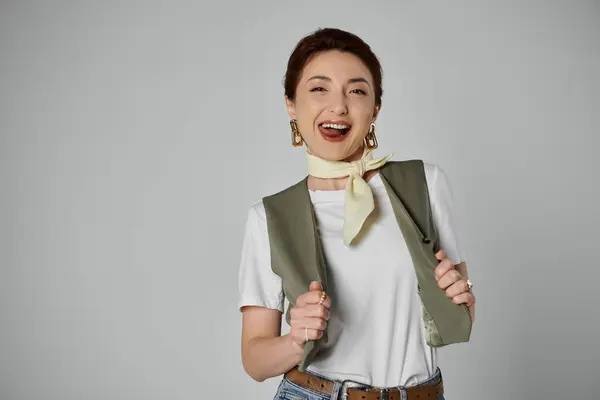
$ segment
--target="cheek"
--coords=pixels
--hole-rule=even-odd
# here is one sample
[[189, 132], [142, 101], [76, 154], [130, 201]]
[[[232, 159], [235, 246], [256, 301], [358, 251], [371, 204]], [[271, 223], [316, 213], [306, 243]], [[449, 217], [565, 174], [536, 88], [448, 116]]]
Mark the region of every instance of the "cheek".
[[313, 125], [314, 123], [319, 117], [322, 114], [323, 108], [318, 102], [312, 101], [308, 102], [306, 101], [301, 103], [297, 104], [296, 109], [296, 116], [299, 122], [301, 121], [303, 125]]
[[373, 121], [374, 113], [373, 109], [363, 107], [360, 111], [356, 113], [357, 117], [356, 116], [355, 120], [356, 125], [360, 127], [360, 134], [364, 136], [367, 134], [371, 124]]
[[370, 120], [375, 112], [375, 105], [373, 100], [368, 98], [356, 96], [350, 101], [348, 105], [351, 111], [356, 117], [365, 118]]

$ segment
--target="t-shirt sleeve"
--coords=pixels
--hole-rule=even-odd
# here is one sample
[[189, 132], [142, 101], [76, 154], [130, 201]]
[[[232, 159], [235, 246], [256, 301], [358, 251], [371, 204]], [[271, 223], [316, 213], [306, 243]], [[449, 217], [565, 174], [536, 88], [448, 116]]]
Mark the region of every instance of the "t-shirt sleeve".
[[260, 306], [284, 312], [284, 297], [281, 278], [272, 271], [270, 260], [270, 250], [264, 205], [260, 202], [252, 206], [248, 212], [243, 241], [239, 273], [239, 294], [238, 309], [244, 306]]
[[438, 233], [440, 242], [441, 249], [446, 250], [446, 257], [452, 261], [455, 265], [466, 261], [466, 255], [461, 247], [459, 235], [459, 228], [455, 216], [453, 192], [449, 181], [443, 169], [434, 164], [425, 164], [425, 169], [434, 223]]

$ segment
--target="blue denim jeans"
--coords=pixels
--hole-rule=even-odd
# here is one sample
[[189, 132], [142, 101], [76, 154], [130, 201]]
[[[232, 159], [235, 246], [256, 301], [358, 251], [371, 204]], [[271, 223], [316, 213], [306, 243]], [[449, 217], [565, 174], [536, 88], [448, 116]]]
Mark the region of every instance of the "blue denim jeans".
[[[346, 398], [347, 381], [335, 381], [332, 395], [325, 394], [309, 389], [300, 386], [284, 377], [280, 383], [276, 394], [273, 400], [345, 400]], [[418, 386], [433, 382], [441, 376], [440, 369], [437, 370], [433, 377], [424, 382], [420, 383]], [[402, 398], [406, 399], [406, 388], [399, 385], [398, 389], [400, 389], [403, 395]], [[433, 400], [444, 400], [444, 396], [440, 396], [439, 399], [430, 399]], [[322, 376], [306, 371], [309, 373], [324, 378]], [[353, 383], [352, 387], [356, 387], [357, 385]]]

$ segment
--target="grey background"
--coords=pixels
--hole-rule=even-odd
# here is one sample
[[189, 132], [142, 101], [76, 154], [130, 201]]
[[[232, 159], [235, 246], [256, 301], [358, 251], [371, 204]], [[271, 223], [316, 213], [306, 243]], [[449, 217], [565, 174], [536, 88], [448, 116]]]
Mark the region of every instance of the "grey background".
[[472, 342], [440, 351], [448, 399], [597, 399], [599, 395], [600, 357], [597, 289], [599, 282], [598, 139], [600, 116], [600, 5], [598, 1], [273, 2], [46, 2], [0, 1], [0, 396], [1, 400], [272, 398], [278, 378], [258, 384], [245, 375], [240, 360], [240, 315], [237, 308], [239, 254], [247, 209], [263, 196], [297, 181], [305, 172], [303, 152], [291, 147], [281, 82], [289, 52], [303, 35], [323, 25], [352, 30], [370, 43], [384, 65], [384, 106], [378, 122], [379, 154], [395, 152], [395, 159], [418, 157], [439, 164], [449, 176], [455, 193], [459, 229], [478, 298], [478, 315]]

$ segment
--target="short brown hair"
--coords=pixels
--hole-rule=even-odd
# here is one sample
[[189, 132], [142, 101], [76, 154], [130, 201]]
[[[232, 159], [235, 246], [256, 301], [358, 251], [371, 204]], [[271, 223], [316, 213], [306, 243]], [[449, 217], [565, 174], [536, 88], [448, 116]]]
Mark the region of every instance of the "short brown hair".
[[300, 76], [304, 67], [312, 57], [321, 52], [332, 50], [336, 50], [349, 53], [355, 55], [363, 61], [371, 72], [374, 81], [375, 99], [376, 106], [381, 105], [381, 99], [383, 94], [382, 85], [382, 69], [379, 61], [375, 54], [371, 50], [370, 46], [357, 36], [349, 32], [334, 28], [321, 28], [302, 38], [296, 46], [289, 58], [286, 72], [284, 80], [284, 86], [285, 94], [289, 99], [293, 101], [296, 95], [296, 90]]

